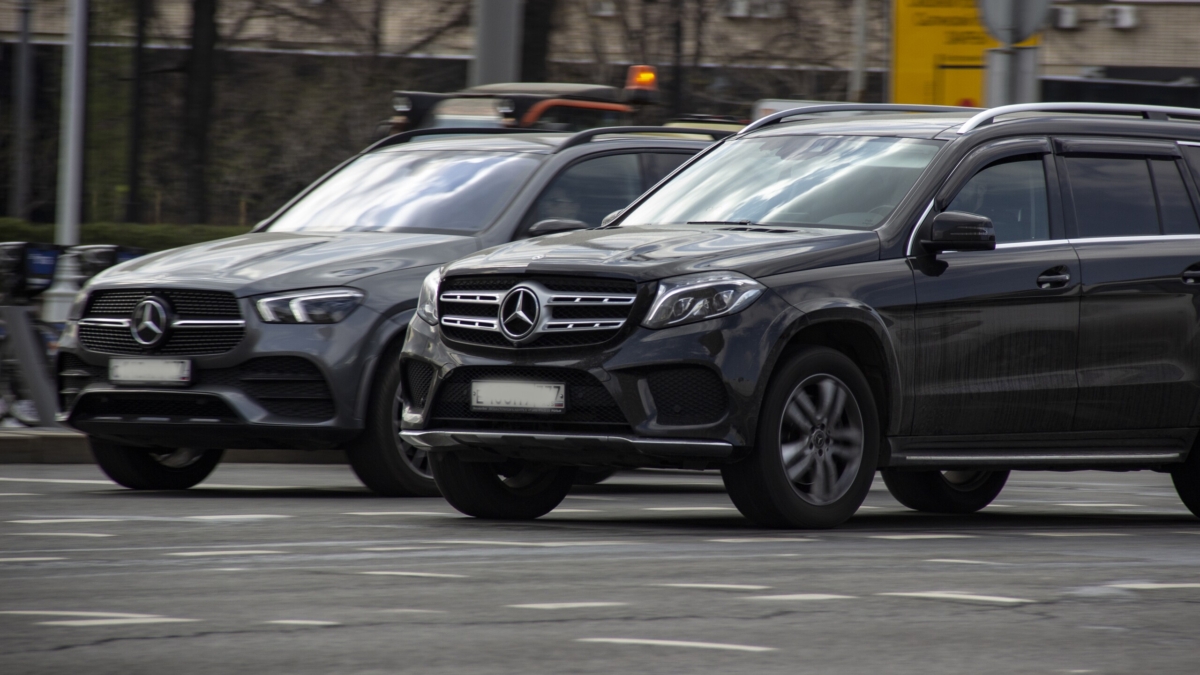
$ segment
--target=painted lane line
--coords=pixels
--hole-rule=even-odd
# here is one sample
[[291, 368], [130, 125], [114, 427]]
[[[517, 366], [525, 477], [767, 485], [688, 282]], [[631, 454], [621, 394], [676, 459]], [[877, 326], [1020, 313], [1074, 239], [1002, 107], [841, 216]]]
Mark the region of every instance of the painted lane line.
[[885, 508], [878, 506], [873, 506], [863, 505], [858, 507], [859, 510], [879, 510]]
[[564, 499], [570, 499], [594, 501], [626, 501], [618, 498], [591, 496], [569, 495]]
[[165, 553], [166, 556], [189, 557], [225, 556], [282, 554], [287, 552], [276, 550], [221, 550], [217, 551], [199, 551], [179, 552]]
[[65, 620], [38, 622], [38, 625], [57, 626], [80, 627], [110, 626], [148, 624], [194, 622], [199, 620], [193, 619], [162, 617], [145, 617], [141, 618], [107, 619]]
[[40, 519], [18, 520], [10, 520], [5, 522], [15, 524], [57, 524], [80, 523], [111, 522], [120, 522], [116, 519], [106, 518], [61, 518], [57, 519]]
[[1034, 533], [1026, 533], [1027, 536], [1048, 537], [1055, 538], [1103, 537], [1121, 537], [1130, 536], [1129, 534], [1121, 533], [1099, 533], [1077, 532], [1064, 532], [1060, 533], [1040, 532]]
[[639, 645], [673, 647], [750, 652], [765, 652], [776, 651], [776, 648], [720, 643], [668, 640], [625, 638], [583, 638], [575, 640], [579, 642], [627, 645]]
[[64, 484], [86, 484], [115, 485], [112, 481], [104, 480], [65, 479], [49, 479], [27, 478], [22, 478], [0, 477], [0, 482], [16, 482], [39, 483]]
[[32, 493], [14, 492], [9, 493], [0, 493], [0, 497], [26, 496], [40, 496], [42, 493]]
[[708, 507], [648, 507], [641, 509], [647, 511], [670, 512], [693, 512], [716, 511], [736, 511], [736, 507], [710, 506]]
[[265, 514], [233, 514], [231, 515], [217, 515], [187, 516], [186, 520], [207, 521], [244, 521], [291, 518], [293, 516], [287, 515]]
[[427, 550], [440, 550], [446, 547], [422, 546], [394, 546], [392, 547], [364, 547], [356, 549], [357, 551], [372, 552], [414, 551]]
[[1056, 506], [1067, 507], [1087, 508], [1091, 507], [1112, 508], [1142, 508], [1142, 505], [1117, 503], [1116, 503], [1057, 503]]
[[780, 601], [817, 601], [828, 600], [855, 599], [856, 596], [852, 596], [832, 594], [808, 593], [806, 594], [794, 594], [774, 595], [750, 596], [744, 599], [753, 600]]
[[948, 534], [909, 534], [905, 535], [871, 535], [867, 538], [886, 540], [927, 540], [950, 539], [957, 539], [976, 538], [976, 535]]
[[0, 563], [25, 562], [34, 562], [57, 561], [63, 560], [66, 558], [58, 557], [17, 557], [15, 558], [0, 558]]
[[561, 603], [538, 603], [507, 605], [507, 607], [525, 609], [548, 610], [575, 609], [625, 606], [629, 603], [619, 602], [565, 602]]
[[95, 538], [112, 537], [112, 534], [90, 533], [64, 532], [22, 532], [20, 533], [7, 533], [13, 536], [50, 536], [73, 537], [88, 537]]
[[441, 516], [452, 517], [458, 514], [442, 512], [420, 511], [392, 511], [388, 512], [350, 512], [344, 513], [341, 515], [360, 516]]
[[1108, 587], [1121, 589], [1134, 590], [1154, 590], [1177, 589], [1196, 589], [1200, 588], [1200, 583], [1127, 583], [1123, 584], [1109, 584]]
[[928, 591], [926, 592], [902, 592], [880, 593], [876, 595], [883, 596], [941, 600], [956, 600], [974, 602], [983, 602], [1010, 605], [1032, 603], [1036, 601], [1029, 599], [999, 596], [980, 595], [976, 594], [950, 591]]
[[678, 588], [701, 589], [724, 590], [767, 590], [771, 588], [770, 586], [756, 585], [730, 584], [702, 583], [666, 583], [662, 584], [653, 584], [653, 586]]
[[776, 543], [799, 542], [815, 542], [820, 540], [809, 538], [784, 538], [780, 537], [770, 538], [764, 537], [760, 538], [752, 537], [747, 537], [743, 538], [726, 538], [710, 539], [706, 541], [717, 543]]
[[78, 617], [91, 618], [145, 618], [157, 616], [150, 614], [83, 611], [39, 610], [10, 610], [6, 611], [0, 611], [0, 614], [9, 615], [50, 616]]
[[268, 624], [285, 625], [310, 626], [331, 626], [342, 625], [338, 622], [319, 620], [308, 620], [294, 619], [292, 620], [275, 620], [263, 622]]
[[548, 548], [633, 545], [633, 542], [619, 541], [585, 541], [563, 542], [526, 542], [495, 540], [434, 540], [427, 543], [480, 546], [525, 547]]
[[378, 610], [383, 613], [407, 614], [412, 613], [416, 614], [433, 613], [448, 613], [444, 610], [415, 609], [403, 608], [396, 609], [392, 609]]
[[592, 509], [557, 508], [550, 513], [598, 513], [603, 512], [600, 510]]
[[386, 576], [418, 577], [425, 578], [469, 578], [465, 575], [442, 573], [420, 572], [384, 571], [368, 571], [359, 573], [363, 575]]
[[996, 566], [1008, 565], [1009, 563], [982, 561], [963, 559], [945, 559], [939, 558], [937, 559], [928, 559], [924, 562], [955, 564], [991, 565]]
[[202, 571], [217, 572], [227, 572], [246, 571], [251, 568], [237, 567], [228, 567], [226, 568], [210, 568]]

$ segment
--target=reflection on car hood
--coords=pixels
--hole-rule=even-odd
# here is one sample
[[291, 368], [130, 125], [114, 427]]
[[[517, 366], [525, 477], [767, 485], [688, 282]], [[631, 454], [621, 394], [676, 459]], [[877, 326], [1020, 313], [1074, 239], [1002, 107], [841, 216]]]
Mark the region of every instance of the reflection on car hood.
[[220, 288], [244, 295], [298, 288], [341, 285], [389, 271], [443, 263], [469, 253], [478, 247], [473, 237], [435, 234], [371, 233], [333, 233], [309, 234], [264, 232], [250, 234], [178, 248], [137, 258], [107, 271], [93, 279], [93, 284], [106, 287], [185, 286], [196, 288]]
[[620, 274], [644, 281], [709, 270], [733, 270], [757, 277], [805, 269], [878, 259], [879, 241], [875, 232], [811, 228], [789, 230], [756, 231], [709, 225], [663, 226], [586, 230], [520, 241], [483, 251], [451, 264], [446, 270], [449, 275], [496, 272]]

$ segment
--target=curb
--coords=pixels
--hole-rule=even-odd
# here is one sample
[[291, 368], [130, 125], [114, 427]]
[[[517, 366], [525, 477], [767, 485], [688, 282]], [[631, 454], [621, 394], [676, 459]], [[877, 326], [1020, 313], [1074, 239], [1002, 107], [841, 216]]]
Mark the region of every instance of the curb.
[[[0, 432], [0, 464], [94, 464], [86, 436], [74, 431], [63, 429], [25, 429], [3, 428]], [[268, 449], [264, 450], [227, 450], [221, 463], [312, 464], [346, 464], [345, 453], [340, 450], [289, 450]]]

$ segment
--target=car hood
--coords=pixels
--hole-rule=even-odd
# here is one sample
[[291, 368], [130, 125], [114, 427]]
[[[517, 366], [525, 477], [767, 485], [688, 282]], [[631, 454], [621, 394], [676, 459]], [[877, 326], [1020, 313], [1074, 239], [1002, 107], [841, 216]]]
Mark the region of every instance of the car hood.
[[117, 287], [170, 286], [229, 290], [240, 296], [298, 288], [351, 284], [360, 279], [395, 270], [443, 263], [476, 250], [478, 242], [474, 237], [438, 234], [364, 233], [304, 234], [263, 232], [198, 244], [147, 255], [110, 269], [93, 279], [92, 286]]
[[686, 226], [667, 225], [586, 230], [520, 241], [476, 253], [449, 265], [445, 274], [454, 275], [497, 272], [614, 274], [647, 281], [693, 272], [716, 270], [734, 270], [756, 278], [817, 267], [863, 262], [878, 259], [880, 244], [875, 232], [809, 228], [750, 229], [733, 226], [690, 225]]

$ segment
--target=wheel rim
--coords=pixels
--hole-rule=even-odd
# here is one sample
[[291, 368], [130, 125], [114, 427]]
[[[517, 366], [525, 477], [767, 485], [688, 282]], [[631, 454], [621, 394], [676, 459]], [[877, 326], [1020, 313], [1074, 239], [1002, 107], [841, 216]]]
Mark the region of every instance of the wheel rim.
[[957, 491], [968, 492], [978, 488], [984, 484], [992, 473], [991, 471], [944, 471], [941, 472], [944, 479], [949, 486]]
[[199, 461], [203, 456], [205, 451], [191, 448], [183, 448], [168, 451], [158, 452], [149, 452], [150, 456], [159, 464], [165, 467], [173, 469], [182, 469], [192, 465]]
[[849, 491], [859, 472], [863, 456], [864, 436], [861, 410], [852, 392], [840, 379], [827, 374], [817, 374], [806, 378], [793, 390], [786, 403], [780, 426], [780, 453], [784, 468], [793, 488], [805, 502], [818, 506], [824, 506], [837, 501]]
[[391, 418], [392, 422], [393, 438], [395, 439], [400, 457], [409, 469], [426, 479], [433, 480], [432, 470], [430, 466], [428, 452], [417, 448], [403, 441], [400, 436], [400, 420], [403, 408], [403, 403], [401, 397], [401, 390], [398, 385], [395, 393]]

